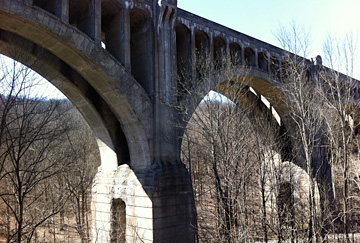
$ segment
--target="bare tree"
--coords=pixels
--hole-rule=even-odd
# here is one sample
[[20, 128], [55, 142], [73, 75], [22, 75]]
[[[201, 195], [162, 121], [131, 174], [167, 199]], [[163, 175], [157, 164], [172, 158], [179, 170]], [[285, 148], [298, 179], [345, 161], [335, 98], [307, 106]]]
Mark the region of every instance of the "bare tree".
[[[283, 61], [285, 64], [282, 73], [282, 89], [288, 98], [289, 120], [288, 122], [294, 124], [295, 131], [291, 134], [293, 143], [297, 149], [294, 153], [296, 156], [297, 163], [302, 163], [309, 176], [309, 183], [310, 187], [309, 196], [309, 223], [308, 240], [312, 241], [322, 235], [322, 231], [323, 219], [318, 216], [321, 212], [317, 212], [317, 208], [315, 195], [316, 187], [321, 186], [321, 192], [322, 202], [325, 206], [325, 200], [331, 192], [328, 187], [323, 187], [319, 183], [325, 182], [324, 185], [331, 183], [331, 175], [329, 166], [324, 148], [325, 143], [326, 125], [326, 121], [323, 115], [324, 103], [322, 99], [322, 91], [319, 76], [322, 67], [320, 57], [310, 61], [304, 58], [298, 56], [298, 54], [307, 54], [308, 42], [308, 35], [293, 24], [289, 31], [282, 29], [277, 36], [284, 48], [295, 53], [287, 52]], [[322, 207], [322, 212], [324, 216], [324, 207]]]
[[[188, 166], [193, 181], [198, 219], [198, 232], [200, 240], [205, 242], [213, 240], [218, 241], [235, 242], [259, 239], [264, 239], [268, 242], [268, 231], [277, 234], [268, 220], [267, 212], [269, 193], [265, 190], [268, 185], [268, 166], [265, 162], [266, 158], [275, 148], [280, 152], [282, 143], [278, 141], [277, 127], [273, 127], [275, 118], [264, 115], [262, 120], [259, 115], [260, 111], [258, 107], [261, 96], [257, 94], [247, 86], [249, 81], [246, 74], [250, 69], [245, 66], [235, 66], [231, 60], [223, 60], [221, 67], [211, 69], [211, 61], [197, 62], [197, 77], [211, 83], [211, 79], [224, 80], [215, 90], [225, 95], [214, 92], [201, 101], [189, 122], [183, 140], [182, 153], [182, 159]], [[190, 100], [182, 111], [186, 113], [192, 105], [197, 104], [195, 99], [201, 96], [202, 92], [194, 89], [184, 87], [185, 92], [192, 90], [192, 97], [197, 97], [193, 100]], [[271, 114], [272, 109], [268, 109], [267, 114]]]
[[[198, 217], [198, 234], [201, 241], [219, 241], [234, 242], [260, 239], [266, 242], [270, 239], [276, 238], [280, 242], [288, 240], [295, 242], [298, 238], [311, 242], [323, 239], [330, 226], [335, 226], [332, 221], [334, 213], [332, 180], [340, 177], [334, 176], [334, 164], [341, 164], [344, 191], [343, 208], [341, 217], [345, 222], [355, 206], [348, 206], [357, 197], [349, 192], [357, 192], [357, 175], [350, 166], [358, 155], [353, 152], [358, 148], [355, 137], [358, 132], [358, 110], [354, 104], [355, 85], [352, 79], [324, 67], [320, 56], [309, 60], [297, 55], [308, 55], [309, 35], [294, 24], [289, 31], [282, 27], [278, 37], [284, 48], [292, 52], [284, 53], [279, 77], [287, 106], [287, 116], [283, 117], [287, 130], [283, 129], [282, 125], [271, 122], [272, 117], [262, 118], [256, 114], [265, 112], [258, 109], [255, 102], [245, 103], [252, 96], [259, 101], [265, 98], [248, 87], [246, 77], [250, 67], [234, 65], [234, 58], [222, 61], [215, 55], [213, 60], [205, 55], [196, 55], [196, 73], [180, 75], [179, 84], [181, 88], [180, 96], [192, 92], [180, 109], [186, 119], [182, 126], [192, 114], [183, 138], [182, 159], [188, 166], [193, 183]], [[207, 87], [212, 86], [215, 79], [224, 81], [214, 89], [228, 98], [216, 94], [201, 101], [193, 115], [192, 106], [197, 105]], [[345, 62], [350, 71], [355, 60], [349, 60]], [[198, 79], [202, 80], [203, 86], [198, 89], [196, 85]], [[354, 48], [344, 53], [348, 56], [355, 53]], [[273, 109], [270, 104], [268, 114], [272, 113]], [[291, 152], [288, 145], [291, 141]]]
[[[251, 179], [251, 175], [256, 174], [256, 170], [250, 158], [250, 146], [248, 136], [250, 123], [241, 122], [246, 118], [242, 118], [234, 103], [223, 103], [219, 101], [207, 100], [201, 104], [191, 123], [190, 140], [195, 151], [196, 155], [192, 155], [192, 168], [198, 205], [199, 227], [199, 232], [203, 240], [215, 239], [221, 241], [233, 242], [246, 239], [250, 226], [245, 222], [249, 222], [251, 218], [251, 212], [248, 208], [248, 199], [252, 197], [253, 192], [248, 191], [249, 184], [254, 183], [254, 178]], [[209, 217], [214, 221], [208, 221]], [[249, 171], [253, 169], [253, 174]]]
[[311, 41], [311, 33], [310, 31], [305, 29], [305, 28], [294, 21], [288, 26], [290, 27], [282, 25], [278, 28], [274, 34], [278, 41], [281, 47], [285, 50], [291, 53], [303, 56], [303, 57], [307, 57], [309, 54], [310, 45]]
[[[322, 60], [320, 56], [310, 60], [303, 59], [297, 56], [304, 49], [289, 48], [295, 50], [295, 54], [289, 54], [285, 60], [287, 68], [283, 70], [282, 79], [284, 89], [289, 98], [290, 115], [299, 137], [293, 136], [300, 150], [297, 151], [298, 160], [303, 161], [311, 178], [310, 203], [310, 222], [309, 241], [328, 232], [330, 224], [334, 227], [334, 232], [342, 231], [346, 236], [348, 242], [350, 212], [354, 211], [352, 203], [351, 187], [354, 176], [351, 172], [353, 162], [356, 157], [356, 127], [358, 127], [358, 102], [355, 97], [358, 89], [358, 81], [352, 78], [356, 61], [356, 48], [354, 39], [352, 35], [347, 35], [343, 42], [339, 42], [333, 38], [329, 37], [324, 44], [325, 58], [325, 63], [330, 69], [322, 65]], [[304, 47], [308, 43], [305, 38], [302, 44], [298, 45], [302, 38], [303, 34], [296, 31], [294, 26], [287, 32], [282, 30], [278, 36], [284, 48], [296, 46]], [[338, 219], [342, 222], [342, 230], [338, 229], [339, 224], [334, 224], [334, 201], [333, 191], [331, 185], [333, 181], [336, 194], [337, 208], [341, 208]], [[321, 199], [320, 212], [317, 208], [314, 196], [316, 187], [318, 187]]]
[[[356, 56], [356, 49], [354, 37], [348, 34], [345, 39], [341, 41], [328, 37], [324, 45], [325, 59], [327, 64], [331, 68], [322, 73], [323, 87], [323, 98], [327, 109], [323, 109], [327, 120], [329, 146], [331, 151], [330, 158], [333, 169], [339, 168], [337, 175], [337, 187], [341, 185], [340, 194], [338, 196], [342, 202], [340, 203], [342, 208], [340, 216], [347, 241], [349, 243], [349, 225], [348, 221], [351, 210], [350, 202], [351, 200], [350, 190], [351, 192], [350, 183], [351, 163], [353, 152], [355, 133], [355, 128], [359, 125], [357, 117], [358, 115], [358, 102], [355, 98], [355, 93], [356, 89], [359, 85], [359, 81], [352, 78], [354, 71]], [[343, 70], [344, 74], [338, 72]]]
[[[12, 217], [16, 223], [15, 228], [11, 230], [10, 241], [21, 242], [30, 242], [38, 227], [51, 217], [59, 212], [67, 198], [64, 193], [48, 195], [46, 189], [50, 186], [46, 181], [64, 170], [67, 155], [58, 150], [64, 140], [64, 134], [68, 129], [67, 123], [63, 118], [64, 111], [58, 109], [62, 101], [52, 100], [45, 100], [36, 94], [35, 90], [40, 84], [39, 78], [28, 68], [14, 61], [10, 64], [2, 58], [1, 63], [2, 70], [0, 87], [2, 94], [0, 98], [1, 118], [0, 135], [1, 139], [0, 148], [0, 182], [5, 185], [3, 190], [0, 194], [1, 199], [9, 210]], [[42, 204], [45, 200], [48, 204]]]
[[68, 205], [70, 204], [70, 211], [74, 218], [76, 223], [75, 228], [81, 238], [81, 242], [90, 242], [90, 237], [91, 217], [90, 213], [91, 187], [100, 161], [97, 146], [93, 138], [94, 136], [92, 132], [79, 113], [73, 108], [69, 114], [69, 118], [72, 122], [72, 132], [67, 135], [67, 140], [64, 145], [66, 150], [68, 150], [71, 155], [72, 169], [58, 175], [58, 180], [64, 185], [64, 189], [67, 190], [70, 195]]

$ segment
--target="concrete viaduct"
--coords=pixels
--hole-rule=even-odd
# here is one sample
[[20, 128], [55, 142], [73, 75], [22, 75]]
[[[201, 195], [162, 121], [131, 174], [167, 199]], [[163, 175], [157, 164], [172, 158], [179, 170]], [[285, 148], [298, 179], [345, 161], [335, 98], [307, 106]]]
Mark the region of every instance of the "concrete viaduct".
[[[68, 97], [83, 115], [96, 135], [101, 157], [101, 164], [93, 185], [93, 242], [141, 242], [194, 242], [193, 224], [195, 220], [193, 193], [187, 170], [180, 159], [180, 148], [183, 129], [174, 126], [178, 120], [184, 120], [173, 105], [188, 101], [191, 90], [179, 97], [178, 70], [188, 70], [187, 75], [195, 77], [197, 62], [204, 56], [209, 57], [215, 69], [224, 57], [230, 56], [234, 64], [245, 64], [253, 68], [247, 74], [251, 79], [250, 85], [255, 91], [268, 99], [281, 118], [286, 120], [286, 103], [281, 92], [281, 68], [284, 50], [177, 8], [177, 0], [0, 0], [0, 52], [27, 65], [51, 82]], [[211, 90], [215, 90], [222, 81], [218, 79], [210, 82], [200, 81], [189, 86], [202, 92], [204, 96]], [[354, 97], [359, 98], [359, 88], [354, 87]], [[122, 227], [126, 231], [125, 235], [121, 233]], [[195, 108], [190, 108], [190, 116]]]

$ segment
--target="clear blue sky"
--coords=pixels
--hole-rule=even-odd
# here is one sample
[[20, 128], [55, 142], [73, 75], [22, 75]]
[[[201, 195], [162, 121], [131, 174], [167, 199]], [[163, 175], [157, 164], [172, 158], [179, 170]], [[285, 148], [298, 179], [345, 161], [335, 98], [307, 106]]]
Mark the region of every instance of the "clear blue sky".
[[[322, 53], [322, 45], [327, 35], [330, 34], [340, 38], [351, 31], [355, 36], [360, 35], [360, 0], [178, 0], [178, 7], [236, 30], [243, 33], [264, 41], [278, 46], [279, 44], [273, 34], [281, 25], [287, 27], [294, 21], [299, 25], [310, 30], [311, 35], [310, 58]], [[360, 43], [358, 48], [360, 51]]]

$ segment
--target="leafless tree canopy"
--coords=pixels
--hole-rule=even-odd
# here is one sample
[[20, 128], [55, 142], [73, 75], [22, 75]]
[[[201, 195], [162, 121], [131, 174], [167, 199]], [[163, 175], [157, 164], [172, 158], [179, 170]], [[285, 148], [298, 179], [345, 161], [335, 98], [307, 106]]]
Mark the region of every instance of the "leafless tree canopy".
[[[86, 243], [90, 240], [90, 190], [93, 177], [99, 164], [99, 157], [92, 133], [79, 114], [67, 100], [48, 99], [44, 97], [42, 88], [44, 81], [33, 71], [17, 62], [1, 57], [0, 62], [0, 88], [1, 92], [0, 99], [0, 189], [1, 230], [0, 239], [9, 242], [43, 242], [52, 239], [56, 240], [60, 232], [66, 230], [73, 233], [72, 240], [77, 238]], [[78, 237], [74, 236], [77, 231]]]
[[[218, 93], [212, 93], [198, 104], [199, 97], [204, 97], [203, 89], [185, 86], [196, 83], [189, 76], [180, 72], [179, 82], [184, 92], [193, 92], [188, 102], [181, 111], [185, 113], [184, 117], [192, 116], [185, 129], [182, 146], [182, 160], [188, 167], [193, 182], [198, 220], [196, 226], [199, 242], [227, 242], [268, 241], [276, 238], [278, 242], [291, 241], [323, 241], [336, 237], [340, 232], [348, 242], [352, 239], [350, 234], [359, 230], [359, 181], [358, 163], [359, 159], [359, 114], [358, 101], [354, 99], [354, 91], [358, 81], [352, 79], [355, 50], [350, 39], [346, 39], [346, 44], [336, 46], [346, 49], [334, 51], [329, 45], [334, 43], [327, 41], [327, 55], [324, 59], [344, 64], [346, 75], [333, 70], [340, 70], [333, 64], [328, 68], [322, 64], [320, 59], [313, 62], [297, 55], [308, 55], [309, 35], [294, 24], [289, 32], [286, 28], [280, 28], [278, 38], [284, 49], [291, 51], [284, 54], [280, 77], [281, 91], [287, 99], [287, 117], [278, 124], [273, 114], [271, 104], [266, 105], [266, 98], [256, 92], [250, 87], [251, 77], [247, 76], [251, 67], [247, 68], [228, 60], [222, 60], [222, 65], [212, 68], [210, 59], [197, 60], [197, 68], [196, 79], [201, 79], [207, 88], [215, 78], [221, 79], [222, 83], [215, 88]], [[190, 106], [197, 106], [194, 113], [190, 114]], [[338, 53], [342, 53], [341, 62]]]

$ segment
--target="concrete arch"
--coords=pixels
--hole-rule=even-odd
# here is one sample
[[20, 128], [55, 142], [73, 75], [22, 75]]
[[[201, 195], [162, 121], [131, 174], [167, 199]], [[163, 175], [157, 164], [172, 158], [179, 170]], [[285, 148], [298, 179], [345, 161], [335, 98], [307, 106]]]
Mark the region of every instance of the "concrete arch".
[[[197, 98], [191, 97], [184, 97], [183, 100], [185, 104], [187, 100], [192, 100], [193, 104], [191, 106], [187, 106], [187, 117], [183, 119], [187, 121], [191, 118], [195, 109], [204, 97], [212, 90], [214, 90], [226, 96], [228, 92], [231, 93], [231, 90], [225, 90], [229, 87], [221, 87], [221, 83], [229, 83], [230, 80], [234, 84], [238, 83], [242, 86], [246, 85], [254, 90], [259, 97], [247, 97], [252, 101], [248, 104], [255, 103], [261, 96], [265, 97], [280, 118], [281, 122], [277, 132], [282, 139], [281, 141], [285, 146], [278, 151], [284, 159], [294, 161], [297, 165], [306, 170], [306, 166], [302, 157], [294, 153], [293, 148], [296, 141], [292, 139], [296, 137], [296, 132], [293, 128], [292, 120], [289, 116], [288, 97], [281, 91], [281, 83], [274, 79], [273, 79], [271, 74], [260, 69], [255, 69], [242, 66], [241, 67], [231, 68], [222, 73], [217, 72], [206, 78], [204, 78], [202, 82], [197, 83], [191, 87], [190, 94], [197, 94]], [[254, 113], [266, 111], [269, 114], [272, 125], [278, 123], [271, 112], [261, 101], [261, 105], [254, 110]], [[231, 87], [237, 89], [236, 84]], [[295, 159], [294, 156], [298, 156]]]
[[[87, 36], [77, 29], [63, 22], [55, 16], [39, 9], [25, 4], [21, 1], [4, 1], [0, 3], [0, 28], [11, 33], [15, 36], [20, 36], [50, 53], [62, 63], [69, 68], [69, 72], [73, 71], [85, 80], [87, 85], [93, 89], [97, 95], [91, 98], [100, 97], [108, 106], [120, 124], [125, 135], [129, 150], [130, 158], [132, 167], [138, 169], [145, 168], [151, 164], [150, 157], [150, 150], [148, 142], [148, 135], [144, 130], [151, 125], [150, 119], [146, 118], [152, 114], [151, 102], [145, 92], [132, 76], [127, 73], [121, 64], [117, 61]], [[38, 70], [41, 75], [47, 76], [52, 83], [53, 76], [45, 74], [50, 71], [44, 66], [43, 70]], [[76, 96], [68, 91], [62, 87], [59, 88], [68, 96]], [[65, 72], [60, 69], [58, 73]], [[79, 103], [78, 106], [85, 105]], [[98, 101], [92, 100], [94, 103]]]
[[[128, 149], [125, 147], [123, 153], [124, 157], [117, 157], [116, 152], [115, 138], [111, 136], [110, 132], [98, 111], [98, 107], [92, 101], [89, 96], [92, 91], [85, 95], [80, 88], [86, 86], [86, 81], [76, 73], [70, 70], [64, 71], [66, 67], [62, 62], [50, 53], [44, 50], [38, 46], [32, 43], [3, 30], [1, 30], [0, 37], [0, 41], [1, 45], [0, 50], [1, 53], [18, 61], [26, 65], [41, 75], [48, 80], [52, 80], [52, 84], [62, 91], [77, 108], [86, 120], [89, 125], [92, 129], [96, 137], [102, 162], [105, 161], [108, 163], [101, 165], [103, 169], [117, 168], [118, 164], [128, 160]], [[33, 51], [31, 53], [27, 53], [28, 49]]]
[[280, 72], [280, 76], [281, 80], [286, 80], [288, 78], [288, 74], [289, 66], [290, 65], [288, 61], [284, 60], [282, 60], [281, 63]]
[[[288, 97], [281, 91], [281, 84], [276, 80], [271, 78], [271, 74], [270, 76], [269, 73], [259, 69], [252, 69], [248, 67], [241, 66], [229, 69], [224, 72], [210, 75], [204, 81], [200, 82], [192, 87], [192, 93], [198, 94], [197, 104], [212, 90], [216, 89], [217, 86], [225, 81], [230, 80], [235, 82], [246, 83], [247, 86], [251, 87], [259, 94], [263, 95], [271, 104], [276, 110], [279, 114], [282, 120], [285, 120], [288, 113], [288, 109], [287, 104]], [[189, 99], [189, 97], [185, 97], [182, 99]]]
[[105, 22], [108, 22], [108, 20], [117, 15], [121, 10], [125, 8], [125, 7], [121, 1], [115, 0], [102, 0], [101, 3], [101, 9], [102, 21], [105, 20]]
[[[216, 73], [205, 79], [197, 86], [193, 87], [193, 88], [197, 94], [203, 94], [198, 100], [199, 103], [205, 95], [211, 90], [216, 90], [219, 85], [220, 84], [225, 81], [239, 82], [253, 88], [256, 93], [264, 96], [276, 110], [281, 119], [282, 125], [280, 129], [280, 133], [287, 134], [285, 141], [286, 146], [282, 148], [281, 154], [283, 158], [290, 161], [304, 170], [307, 171], [307, 165], [303, 156], [301, 144], [299, 144], [296, 138], [298, 138], [298, 131], [294, 125], [294, 121], [289, 115], [291, 113], [287, 104], [290, 104], [289, 99], [284, 92], [282, 92], [281, 86], [282, 84], [269, 73], [262, 70], [246, 67], [240, 67], [235, 70], [228, 70], [223, 73]], [[325, 161], [326, 163], [313, 165], [314, 166], [321, 166], [322, 171], [320, 176], [312, 175], [319, 185], [327, 188], [327, 194], [321, 193], [320, 203], [325, 203], [326, 200], [333, 201], [332, 183], [330, 165]], [[189, 120], [193, 112], [189, 111]], [[318, 172], [318, 167], [314, 169]]]
[[[203, 98], [212, 90], [229, 97], [235, 96], [231, 93], [237, 92], [238, 88], [250, 87], [259, 95], [257, 96], [252, 93], [245, 90], [241, 96], [240, 100], [234, 102], [239, 105], [237, 102], [244, 102], [240, 107], [244, 105], [245, 109], [249, 110], [253, 113], [254, 119], [256, 115], [264, 113], [265, 114], [263, 120], [267, 120], [272, 127], [276, 127], [278, 135], [284, 139], [283, 143], [287, 145], [283, 151], [277, 151], [281, 153], [283, 158], [290, 159], [292, 158], [291, 151], [291, 140], [289, 136], [285, 136], [288, 127], [290, 127], [287, 116], [288, 112], [287, 101], [288, 99], [281, 89], [278, 85], [279, 83], [272, 79], [270, 73], [259, 69], [251, 69], [250, 67], [243, 67], [230, 68], [230, 70], [226, 70], [222, 73], [217, 72], [209, 77], [204, 78], [204, 80], [195, 84], [191, 87], [190, 94], [197, 94], [190, 97], [184, 97], [183, 100], [185, 104], [190, 99], [192, 103], [191, 106], [187, 106], [187, 116], [184, 120], [188, 121]], [[277, 122], [276, 118], [273, 116], [272, 109], [274, 109], [281, 119], [281, 127]], [[271, 105], [271, 110], [261, 101], [261, 96], [265, 97]], [[231, 83], [231, 89], [229, 89], [229, 83]]]
[[207, 55], [208, 50], [209, 52], [210, 44], [210, 39], [209, 35], [205, 32], [201, 30], [197, 30], [196, 32], [195, 30], [195, 47], [196, 55], [197, 59], [200, 59]]
[[[219, 84], [213, 91], [221, 95], [215, 98], [214, 103], [223, 102], [227, 103], [230, 99], [232, 105], [236, 105], [236, 111], [249, 122], [250, 127], [254, 128], [251, 131], [261, 136], [266, 140], [271, 140], [271, 148], [276, 151], [276, 153], [281, 155], [281, 160], [286, 160], [289, 156], [285, 152], [282, 146], [288, 140], [287, 134], [283, 132], [283, 128], [277, 121], [272, 112], [272, 107], [268, 108], [259, 94], [259, 96], [250, 90], [249, 86], [234, 82], [225, 81], [225, 82]], [[200, 102], [194, 111], [198, 115], [196, 111], [201, 105]], [[212, 101], [204, 101], [208, 103]], [[208, 117], [204, 119], [210, 119]], [[200, 114], [204, 111], [202, 110]]]

